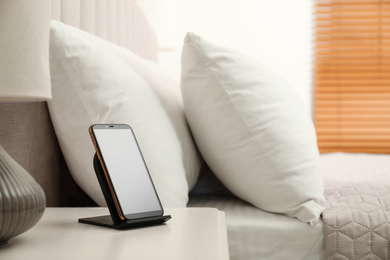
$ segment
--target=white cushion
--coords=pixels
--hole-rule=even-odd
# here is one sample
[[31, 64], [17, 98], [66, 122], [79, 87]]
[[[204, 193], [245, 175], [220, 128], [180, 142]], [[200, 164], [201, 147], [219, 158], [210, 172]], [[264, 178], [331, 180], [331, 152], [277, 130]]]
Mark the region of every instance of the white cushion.
[[106, 205], [92, 166], [94, 151], [87, 129], [91, 124], [104, 123], [127, 123], [133, 128], [163, 206], [185, 206], [188, 200], [188, 192], [196, 182], [201, 162], [186, 123], [183, 110], [179, 84], [169, 78], [154, 64], [140, 58], [128, 50], [80, 30], [61, 23], [52, 21], [50, 43], [50, 64], [53, 98], [48, 103], [50, 113], [59, 142], [68, 166], [74, 179], [91, 198], [100, 205]]
[[185, 40], [182, 55], [182, 80], [181, 85], [185, 111], [190, 126], [199, 149], [204, 158], [218, 178], [237, 196], [266, 211], [285, 214], [305, 222], [313, 224], [317, 222], [324, 207], [323, 184], [321, 173], [319, 169], [319, 157], [314, 126], [301, 101], [291, 87], [278, 75], [265, 66], [237, 52], [213, 44], [192, 33], [188, 33]]

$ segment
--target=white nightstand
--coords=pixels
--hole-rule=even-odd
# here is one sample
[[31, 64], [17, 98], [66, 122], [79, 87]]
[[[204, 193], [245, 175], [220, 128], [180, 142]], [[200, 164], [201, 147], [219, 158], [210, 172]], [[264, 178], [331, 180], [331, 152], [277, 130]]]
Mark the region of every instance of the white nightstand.
[[173, 259], [182, 260], [200, 259], [204, 260], [229, 259], [225, 221], [224, 213], [212, 208], [166, 208], [164, 213], [173, 216], [166, 224], [120, 231], [112, 229], [79, 223], [78, 218], [90, 217], [109, 214], [107, 208], [47, 208], [40, 222], [29, 231], [10, 240], [8, 244], [0, 248], [0, 259], [14, 260], [25, 259], [33, 260], [56, 259], [76, 260], [80, 259], [109, 260], [131, 259], [138, 260], [143, 259], [154, 260]]

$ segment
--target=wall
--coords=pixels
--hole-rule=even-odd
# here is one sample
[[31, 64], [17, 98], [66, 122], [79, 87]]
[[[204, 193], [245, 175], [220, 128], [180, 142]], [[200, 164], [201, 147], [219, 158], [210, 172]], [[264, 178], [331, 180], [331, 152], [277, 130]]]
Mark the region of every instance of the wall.
[[312, 115], [312, 99], [313, 71], [314, 4], [313, 0], [228, 0], [138, 0], [139, 4], [156, 30], [159, 41], [159, 63], [173, 76], [179, 80], [180, 76], [180, 56], [183, 39], [187, 31], [191, 31], [202, 36], [210, 41], [232, 48], [249, 55], [271, 67], [285, 78], [291, 85], [302, 99], [308, 111]]

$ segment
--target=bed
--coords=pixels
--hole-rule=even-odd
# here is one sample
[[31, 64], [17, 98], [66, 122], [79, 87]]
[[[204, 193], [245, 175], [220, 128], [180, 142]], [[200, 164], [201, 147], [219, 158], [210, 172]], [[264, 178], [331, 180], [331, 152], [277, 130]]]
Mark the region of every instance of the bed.
[[389, 218], [387, 214], [390, 205], [389, 200], [389, 184], [390, 156], [382, 154], [371, 154], [330, 153], [321, 155], [321, 166], [325, 184], [326, 207], [320, 222], [314, 228], [287, 217], [259, 210], [232, 195], [211, 172], [206, 171], [201, 174], [198, 185], [191, 193], [189, 206], [194, 207], [202, 206], [215, 207], [225, 211], [229, 237], [230, 255], [231, 259], [262, 259], [388, 259], [389, 234], [388, 229]]
[[[111, 1], [51, 0], [52, 15], [50, 47], [51, 59], [52, 86], [65, 86], [53, 89], [53, 100], [48, 102], [28, 103], [0, 103], [0, 143], [9, 154], [31, 174], [44, 189], [48, 207], [66, 207], [105, 206], [104, 200], [96, 180], [84, 172], [92, 170], [93, 148], [88, 135], [87, 126], [100, 120], [106, 123], [116, 123], [122, 120], [129, 121], [139, 134], [140, 141], [151, 172], [160, 172], [153, 177], [165, 206], [186, 207], [214, 207], [226, 212], [230, 259], [389, 259], [390, 248], [387, 209], [390, 170], [389, 155], [353, 154], [335, 153], [312, 157], [315, 151], [311, 150], [302, 157], [293, 160], [310, 160], [319, 159], [319, 172], [308, 177], [288, 179], [284, 182], [270, 178], [281, 190], [279, 199], [289, 208], [289, 193], [282, 188], [302, 185], [304, 205], [308, 199], [317, 216], [317, 221], [303, 209], [284, 211], [274, 206], [275, 195], [268, 197], [263, 193], [268, 187], [255, 188], [255, 198], [244, 189], [236, 188], [237, 180], [230, 182], [218, 171], [224, 167], [217, 164], [213, 155], [222, 155], [224, 151], [206, 153], [214, 148], [208, 146], [217, 139], [204, 140], [204, 127], [198, 127], [207, 117], [194, 117], [196, 108], [183, 104], [179, 83], [172, 81], [152, 63], [157, 60], [157, 41], [154, 33], [135, 1]], [[84, 83], [89, 86], [114, 79], [119, 86], [124, 82], [132, 82], [141, 87], [128, 92], [121, 90], [119, 97], [95, 88], [87, 88], [85, 93], [77, 95], [83, 102], [75, 100], [74, 91], [66, 86]], [[188, 69], [197, 58], [189, 50], [191, 44], [204, 42], [195, 35], [187, 35]], [[79, 78], [78, 73], [87, 65], [97, 67], [98, 73]], [[124, 59], [132, 71], [115, 75], [123, 69], [117, 64]], [[186, 103], [199, 93], [188, 93], [184, 97]], [[313, 132], [304, 132], [309, 140], [313, 139]], [[252, 205], [257, 203], [267, 206], [262, 210]], [[106, 102], [115, 99], [122, 99], [121, 104]], [[113, 76], [106, 76], [102, 71], [113, 71]], [[123, 103], [130, 107], [130, 112], [125, 112]], [[133, 98], [129, 105], [123, 98]], [[211, 114], [209, 107], [201, 113]], [[300, 119], [302, 124], [309, 124], [306, 119]], [[264, 195], [265, 202], [256, 200]], [[94, 110], [85, 108], [87, 102]], [[253, 182], [249, 177], [241, 181]], [[298, 113], [292, 101], [293, 112]], [[80, 153], [73, 151], [75, 144]], [[73, 127], [71, 131], [65, 131], [66, 127]], [[75, 58], [68, 62], [69, 55]], [[126, 119], [117, 114], [126, 114]], [[303, 147], [305, 142], [296, 142]], [[235, 151], [240, 151], [240, 146], [236, 146]], [[209, 158], [206, 165], [203, 157]], [[213, 107], [219, 104], [210, 102]], [[290, 161], [291, 153], [286, 155]]]

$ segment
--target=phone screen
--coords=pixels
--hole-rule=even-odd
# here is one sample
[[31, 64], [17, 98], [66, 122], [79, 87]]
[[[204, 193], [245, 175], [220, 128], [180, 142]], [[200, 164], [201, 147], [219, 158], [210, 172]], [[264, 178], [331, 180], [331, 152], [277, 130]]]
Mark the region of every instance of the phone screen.
[[98, 155], [104, 169], [107, 181], [112, 183], [109, 186], [116, 205], [119, 215], [125, 218], [130, 219], [152, 216], [158, 216], [163, 214], [163, 210], [161, 204], [139, 147], [132, 129], [127, 125], [94, 125], [90, 127], [90, 132], [95, 145]]

